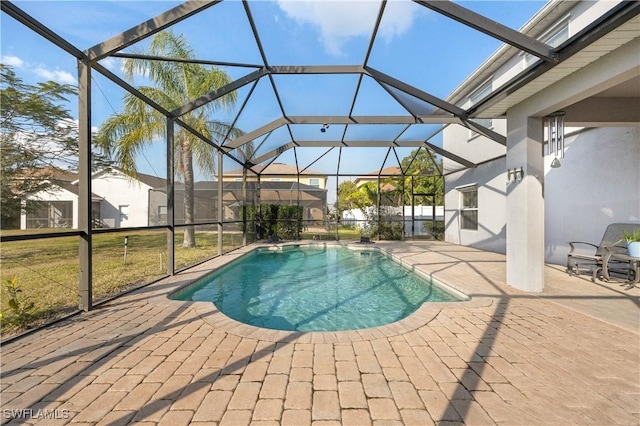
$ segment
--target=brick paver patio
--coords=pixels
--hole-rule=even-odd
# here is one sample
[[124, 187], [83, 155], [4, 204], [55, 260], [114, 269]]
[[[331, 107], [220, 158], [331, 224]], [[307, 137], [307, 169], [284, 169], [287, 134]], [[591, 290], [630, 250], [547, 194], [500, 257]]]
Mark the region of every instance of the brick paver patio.
[[294, 333], [254, 328], [228, 319], [210, 304], [171, 301], [166, 294], [226, 261], [242, 254], [246, 248], [102, 305], [91, 312], [72, 317], [2, 346], [2, 422], [10, 424], [117, 424], [326, 425], [396, 425], [463, 424], [552, 425], [583, 424], [608, 425], [638, 425], [640, 421], [640, 289], [626, 290], [617, 283], [594, 284], [585, 277], [568, 277], [561, 267], [548, 266], [543, 294], [520, 293], [504, 284], [505, 264], [503, 255], [438, 242], [378, 243], [374, 246], [385, 249], [399, 260], [471, 296], [471, 301], [425, 305], [407, 319], [387, 326], [358, 331], [327, 333]]

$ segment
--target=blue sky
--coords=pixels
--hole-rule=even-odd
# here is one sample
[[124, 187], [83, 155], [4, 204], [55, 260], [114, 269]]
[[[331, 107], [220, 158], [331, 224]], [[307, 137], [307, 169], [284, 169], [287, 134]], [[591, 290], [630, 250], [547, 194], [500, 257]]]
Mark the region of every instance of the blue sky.
[[[400, 0], [387, 3], [384, 17], [368, 65], [438, 97], [445, 98], [467, 76], [500, 46], [500, 42], [409, 1]], [[290, 1], [249, 1], [249, 5], [270, 65], [362, 65], [380, 4], [378, 1]], [[83, 51], [181, 3], [170, 1], [14, 1], [16, 5]], [[262, 64], [241, 1], [228, 0], [174, 26], [172, 31], [185, 34], [199, 58], [221, 61]], [[13, 66], [17, 74], [29, 83], [48, 80], [77, 85], [77, 69], [75, 59], [2, 13], [0, 29], [2, 62]], [[321, 76], [274, 76], [285, 111], [290, 115], [344, 115], [349, 112], [357, 81], [355, 75]], [[464, 1], [461, 5], [515, 29], [519, 28], [544, 5], [544, 1]], [[238, 122], [238, 127], [250, 131], [280, 117], [281, 113], [268, 80], [261, 79]], [[354, 110], [354, 115], [385, 115], [406, 114], [376, 82], [365, 77]], [[93, 111], [93, 126], [98, 127], [105, 118], [121, 108], [122, 89], [94, 72]], [[152, 147], [139, 162], [141, 172], [160, 175], [164, 173], [163, 153]], [[378, 169], [384, 157], [384, 149], [366, 156], [349, 170], [354, 173], [363, 173]], [[308, 155], [298, 151], [298, 160], [303, 167], [326, 150], [310, 148]], [[293, 131], [302, 139], [320, 135], [314, 126], [300, 126]], [[365, 136], [366, 130], [351, 129], [352, 138], [388, 137], [379, 129]], [[235, 67], [224, 67], [234, 80], [245, 75], [252, 69]], [[120, 75], [120, 61], [112, 58], [101, 63]], [[332, 126], [323, 138], [339, 137], [343, 126]], [[237, 110], [247, 95], [250, 85], [238, 91]], [[330, 167], [331, 155], [311, 167]], [[74, 98], [68, 106], [73, 115], [78, 115]], [[230, 111], [224, 118], [230, 120], [236, 111]], [[293, 152], [283, 157], [293, 160]]]

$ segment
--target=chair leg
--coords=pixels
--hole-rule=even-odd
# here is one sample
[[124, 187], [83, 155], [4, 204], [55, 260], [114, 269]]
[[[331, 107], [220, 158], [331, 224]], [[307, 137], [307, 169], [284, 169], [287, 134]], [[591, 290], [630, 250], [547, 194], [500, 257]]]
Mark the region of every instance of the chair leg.
[[567, 272], [569, 276], [573, 275], [573, 271], [571, 265], [570, 257], [567, 258], [566, 268], [566, 272]]
[[592, 282], [596, 283], [597, 281], [597, 279], [603, 280], [602, 271], [602, 267], [600, 266], [595, 266], [593, 269], [592, 278]]

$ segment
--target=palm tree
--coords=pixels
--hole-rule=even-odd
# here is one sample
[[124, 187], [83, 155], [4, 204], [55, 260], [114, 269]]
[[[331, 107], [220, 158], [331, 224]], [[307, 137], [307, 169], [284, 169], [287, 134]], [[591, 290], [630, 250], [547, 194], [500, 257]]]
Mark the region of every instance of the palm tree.
[[[136, 59], [124, 59], [124, 77], [132, 83], [134, 74], [143, 74], [153, 85], [136, 88], [142, 93], [170, 111], [231, 82], [231, 77], [220, 69], [182, 61]], [[166, 137], [166, 117], [129, 92], [124, 98], [124, 108], [122, 112], [114, 114], [103, 123], [95, 140], [114, 157], [115, 164], [126, 173], [136, 177], [136, 156], [156, 138], [162, 139]], [[201, 171], [211, 175], [215, 174], [216, 150], [178, 125], [174, 139], [175, 169], [184, 184], [184, 212], [185, 224], [194, 223], [194, 162]], [[220, 109], [234, 107], [237, 93], [233, 92], [184, 115], [180, 119], [209, 139], [219, 140], [229, 133], [229, 125], [213, 118]], [[142, 55], [186, 60], [195, 59], [195, 54], [184, 36], [165, 31], [157, 34], [152, 37], [147, 51], [136, 51]], [[195, 233], [193, 227], [187, 227], [184, 232], [183, 247], [195, 247]], [[240, 132], [236, 128], [231, 132], [236, 137]]]

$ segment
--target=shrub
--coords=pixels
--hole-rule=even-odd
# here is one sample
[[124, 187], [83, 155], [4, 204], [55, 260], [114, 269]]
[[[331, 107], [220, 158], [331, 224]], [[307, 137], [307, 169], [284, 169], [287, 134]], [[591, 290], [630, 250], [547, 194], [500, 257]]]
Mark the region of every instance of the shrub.
[[29, 301], [28, 298], [22, 295], [22, 290], [19, 288], [17, 276], [15, 276], [11, 279], [5, 279], [4, 284], [7, 290], [9, 298], [8, 302], [9, 310], [8, 314], [0, 314], [0, 320], [3, 328], [7, 327], [19, 329], [25, 328], [31, 321], [34, 314], [34, 303]]

